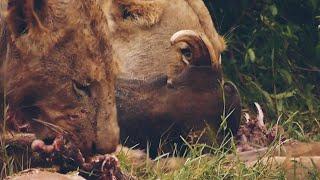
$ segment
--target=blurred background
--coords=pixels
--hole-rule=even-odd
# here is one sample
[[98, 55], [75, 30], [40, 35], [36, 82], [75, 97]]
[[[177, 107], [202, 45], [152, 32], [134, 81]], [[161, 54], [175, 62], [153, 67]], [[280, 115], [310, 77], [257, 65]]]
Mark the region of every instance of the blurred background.
[[278, 122], [282, 124], [290, 135], [300, 140], [315, 139], [320, 139], [320, 21], [320, 0], [204, 0], [211, 14], [217, 29], [220, 34], [225, 36], [228, 43], [228, 49], [223, 55], [223, 64], [226, 77], [236, 83], [240, 90], [243, 98], [244, 108], [251, 109], [253, 102], [258, 102], [263, 105], [264, 110], [268, 117], [269, 124]]

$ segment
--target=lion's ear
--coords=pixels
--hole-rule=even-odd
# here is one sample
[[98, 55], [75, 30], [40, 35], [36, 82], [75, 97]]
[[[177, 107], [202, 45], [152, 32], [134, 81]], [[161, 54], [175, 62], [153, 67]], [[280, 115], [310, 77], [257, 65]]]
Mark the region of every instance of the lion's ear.
[[31, 29], [38, 30], [43, 30], [47, 29], [42, 25], [40, 18], [41, 16], [45, 10], [47, 4], [47, 0], [9, 0], [8, 3], [7, 10], [8, 8], [7, 23], [12, 33], [17, 37], [22, 36], [20, 35], [27, 34]]
[[151, 26], [159, 22], [163, 13], [164, 7], [165, 9], [166, 1], [164, 0], [151, 0], [153, 1], [147, 0], [115, 0], [116, 4], [118, 5], [120, 10], [121, 10], [122, 18], [127, 19], [128, 19], [141, 26]]
[[219, 40], [220, 46], [219, 45], [220, 49], [219, 48], [220, 52], [222, 52], [226, 50], [227, 50], [228, 46], [226, 41], [224, 37], [223, 36], [219, 36]]

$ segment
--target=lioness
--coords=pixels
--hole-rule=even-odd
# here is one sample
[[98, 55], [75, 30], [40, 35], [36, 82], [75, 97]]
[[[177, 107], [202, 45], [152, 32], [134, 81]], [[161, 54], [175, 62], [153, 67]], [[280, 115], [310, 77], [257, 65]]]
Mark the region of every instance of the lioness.
[[61, 135], [80, 148], [81, 152], [86, 155], [98, 153], [109, 153], [114, 151], [119, 142], [119, 130], [115, 103], [114, 82], [116, 68], [111, 47], [108, 26], [108, 22], [96, 0], [8, 0], [7, 5], [7, 12], [5, 19], [1, 19], [1, 47], [0, 56], [3, 63], [1, 76], [4, 80], [5, 95], [7, 100], [7, 125], [10, 130], [35, 133], [39, 139], [43, 139], [46, 144], [53, 143], [55, 138]]
[[[207, 9], [202, 0], [113, 0], [110, 11], [105, 11], [108, 18], [111, 32], [112, 45], [119, 63], [120, 71], [116, 81], [117, 95], [117, 106], [122, 143], [129, 146], [134, 146], [138, 144], [140, 148], [151, 147], [150, 154], [157, 154], [160, 150], [169, 151], [175, 148], [174, 143], [183, 144], [181, 136], [186, 139], [196, 142], [202, 142], [210, 145], [215, 141], [216, 137], [208, 132], [209, 126], [214, 132], [219, 130], [223, 114], [226, 118], [227, 131], [231, 130], [235, 135], [239, 126], [240, 118], [240, 98], [237, 90], [232, 83], [224, 83], [221, 67], [221, 53], [226, 49], [225, 39], [217, 33]], [[104, 5], [110, 7], [110, 1], [104, 0]]]
[[[240, 113], [240, 99], [234, 86], [230, 84], [220, 88], [223, 82], [219, 55], [225, 48], [224, 40], [215, 30], [209, 14], [202, 1], [194, 1], [180, 0], [173, 4], [166, 0], [142, 1], [127, 0], [99, 1], [103, 8], [104, 15], [94, 0], [92, 5], [82, 2], [70, 10], [64, 10], [73, 5], [74, 1], [34, 0], [30, 2], [14, 0], [9, 2], [7, 19], [4, 26], [2, 39], [10, 44], [3, 43], [6, 50], [1, 53], [2, 57], [8, 56], [3, 67], [6, 81], [5, 86], [8, 103], [9, 127], [24, 132], [34, 132], [48, 143], [52, 142], [56, 135], [51, 129], [70, 135], [81, 148], [84, 153], [103, 153], [112, 151], [118, 142], [118, 131], [113, 93], [115, 65], [111, 59], [112, 55], [108, 40], [111, 39], [119, 61], [121, 74], [117, 78], [117, 103], [123, 143], [129, 135], [128, 146], [141, 143], [141, 149], [146, 147], [146, 141], [151, 141], [153, 152], [157, 151], [160, 139], [166, 135], [170, 145], [182, 142], [180, 136], [187, 138], [190, 133], [200, 137], [208, 126], [218, 129], [224, 109], [226, 115], [230, 114], [228, 124], [234, 134], [238, 130]], [[191, 29], [194, 33], [187, 31], [180, 33], [171, 41], [178, 49], [171, 47], [170, 37], [180, 29]], [[202, 142], [212, 144], [213, 138], [205, 135]], [[223, 91], [227, 92], [224, 103]], [[183, 10], [176, 12], [177, 7]], [[108, 33], [112, 33], [109, 39]]]

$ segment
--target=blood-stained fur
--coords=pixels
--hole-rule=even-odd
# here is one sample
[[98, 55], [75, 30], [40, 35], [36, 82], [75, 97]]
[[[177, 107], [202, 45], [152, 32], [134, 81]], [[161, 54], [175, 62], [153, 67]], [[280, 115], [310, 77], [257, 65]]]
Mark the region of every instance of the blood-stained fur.
[[[118, 142], [118, 128], [116, 118], [115, 101], [113, 89], [115, 82], [122, 142], [129, 138], [126, 145], [141, 144], [141, 148], [147, 148], [146, 142], [150, 140], [154, 153], [159, 146], [159, 140], [165, 138], [170, 147], [177, 142], [182, 143], [180, 136], [193, 139], [203, 136], [202, 142], [210, 144], [216, 139], [204, 131], [210, 127], [217, 130], [221, 122], [221, 115], [229, 115], [228, 125], [234, 134], [239, 127], [240, 101], [236, 88], [232, 84], [223, 82], [220, 60], [220, 55], [226, 46], [222, 37], [218, 35], [207, 10], [201, 0], [178, 0], [174, 2], [167, 0], [99, 0], [95, 1], [55, 0], [10, 0], [6, 17], [3, 39], [9, 43], [2, 43], [6, 49], [1, 54], [2, 59], [6, 59], [4, 65], [5, 86], [8, 103], [8, 126], [18, 131], [37, 132], [38, 136], [50, 142], [58, 133], [69, 134], [84, 152], [108, 152], [113, 150]], [[109, 42], [110, 40], [118, 60], [120, 74], [114, 82], [115, 63]], [[170, 40], [171, 36], [179, 31], [178, 35]]]
[[108, 153], [114, 151], [119, 142], [119, 131], [115, 104], [114, 83], [116, 68], [113, 58], [110, 42], [108, 23], [101, 8], [95, 0], [9, 0], [6, 15], [1, 18], [1, 50], [0, 54], [2, 65], [2, 76], [4, 80], [5, 94], [7, 101], [7, 126], [10, 130], [22, 132], [32, 132], [47, 143], [51, 143], [57, 135], [62, 135], [81, 149], [83, 154], [102, 153]]

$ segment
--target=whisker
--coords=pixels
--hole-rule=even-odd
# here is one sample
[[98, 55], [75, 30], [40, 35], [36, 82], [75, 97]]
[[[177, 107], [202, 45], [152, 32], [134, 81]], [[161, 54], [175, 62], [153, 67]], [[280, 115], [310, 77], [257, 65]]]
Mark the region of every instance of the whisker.
[[65, 130], [61, 127], [48, 122], [43, 121], [36, 119], [32, 119], [32, 120], [45, 126], [49, 128], [57, 133], [71, 134], [69, 132]]
[[240, 27], [240, 25], [239, 25], [232, 27], [229, 31], [224, 34], [224, 37], [228, 38], [231, 34], [232, 33]]

